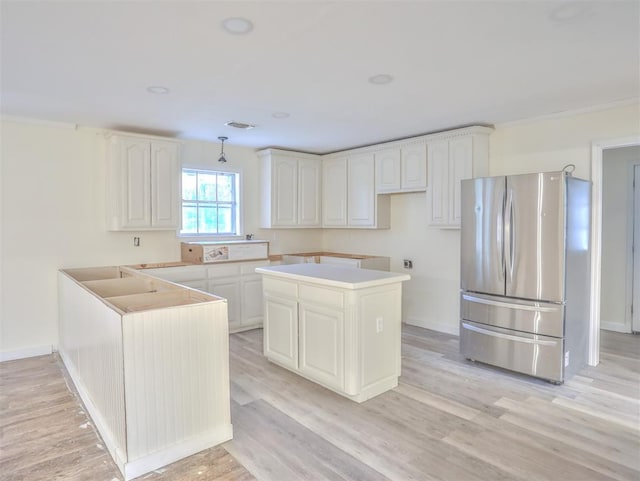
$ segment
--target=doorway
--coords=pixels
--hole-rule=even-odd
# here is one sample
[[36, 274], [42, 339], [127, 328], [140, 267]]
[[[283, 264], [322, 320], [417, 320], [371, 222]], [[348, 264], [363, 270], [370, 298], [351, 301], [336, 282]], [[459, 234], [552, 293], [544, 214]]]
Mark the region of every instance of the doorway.
[[604, 151], [623, 147], [640, 146], [640, 136], [626, 138], [607, 141], [593, 142], [592, 147], [591, 176], [592, 184], [592, 229], [591, 256], [592, 260], [591, 279], [591, 296], [589, 336], [589, 365], [595, 366], [599, 363], [600, 335], [601, 319], [600, 319], [602, 248], [602, 200], [603, 178], [603, 163]]
[[611, 149], [603, 151], [601, 269], [600, 318], [601, 329], [623, 333], [632, 333], [632, 318], [634, 266], [633, 246], [634, 240], [634, 169], [640, 162], [640, 146], [630, 146]]
[[633, 263], [632, 286], [632, 331], [635, 333], [640, 333], [640, 165], [634, 165], [633, 199], [633, 240], [632, 249]]

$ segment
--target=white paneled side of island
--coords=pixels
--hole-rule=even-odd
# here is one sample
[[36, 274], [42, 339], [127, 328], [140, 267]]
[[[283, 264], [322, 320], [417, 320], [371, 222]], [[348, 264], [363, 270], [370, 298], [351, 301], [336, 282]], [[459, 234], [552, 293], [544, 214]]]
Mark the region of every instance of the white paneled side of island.
[[227, 306], [224, 299], [158, 279], [125, 267], [113, 267], [68, 269], [58, 272], [60, 355], [106, 447], [127, 481], [202, 450], [231, 439]]
[[264, 321], [264, 354], [271, 361], [354, 401], [363, 402], [396, 386], [401, 369], [401, 304], [402, 282], [410, 279], [410, 275], [324, 264], [303, 263], [260, 268], [255, 271], [263, 275]]

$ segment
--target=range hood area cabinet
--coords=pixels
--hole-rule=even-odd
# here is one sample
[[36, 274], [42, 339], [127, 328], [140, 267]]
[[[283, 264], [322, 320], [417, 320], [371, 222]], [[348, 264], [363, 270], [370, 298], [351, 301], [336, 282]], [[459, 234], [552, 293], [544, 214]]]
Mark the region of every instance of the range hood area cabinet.
[[261, 174], [261, 228], [311, 228], [322, 227], [321, 206], [322, 172], [322, 164], [321, 157], [317, 155], [271, 149], [258, 152]]
[[493, 129], [486, 127], [471, 127], [457, 131], [455, 136], [441, 136], [430, 139], [427, 144], [428, 186], [426, 193], [427, 209], [427, 225], [434, 227], [459, 229], [461, 216], [461, 180], [488, 175], [489, 155], [489, 135]]
[[388, 196], [380, 196], [376, 195], [375, 174], [375, 157], [373, 152], [353, 152], [346, 155], [327, 156], [323, 160], [323, 193], [322, 197], [323, 227], [332, 228], [359, 228], [388, 229], [390, 225], [390, 200]]
[[426, 141], [421, 141], [375, 152], [376, 170], [376, 191], [381, 194], [425, 191], [427, 184], [427, 152]]
[[180, 217], [179, 213], [180, 203], [180, 160], [179, 156], [180, 144], [174, 140], [128, 134], [107, 134], [107, 165], [106, 172], [107, 186], [106, 191], [107, 229], [111, 231], [142, 230], [177, 230], [180, 226]]

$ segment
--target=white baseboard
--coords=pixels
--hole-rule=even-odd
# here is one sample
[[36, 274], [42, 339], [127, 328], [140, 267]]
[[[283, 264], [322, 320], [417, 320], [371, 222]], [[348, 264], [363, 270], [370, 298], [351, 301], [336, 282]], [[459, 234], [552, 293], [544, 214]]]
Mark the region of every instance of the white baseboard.
[[233, 438], [233, 429], [231, 424], [227, 424], [219, 427], [206, 433], [196, 437], [181, 441], [175, 445], [131, 462], [125, 463], [124, 468], [124, 476], [126, 481], [128, 481], [191, 455], [220, 444]]
[[605, 330], [623, 333], [630, 333], [631, 331], [629, 327], [624, 323], [605, 321], [601, 321], [600, 328]]
[[442, 323], [426, 322], [418, 319], [408, 318], [403, 321], [407, 324], [432, 330], [457, 336], [459, 336], [459, 323], [454, 324], [456, 325], [451, 325], [447, 323]]
[[52, 354], [53, 350], [51, 345], [45, 345], [22, 349], [9, 351], [4, 351], [0, 352], [0, 362], [22, 359], [26, 358]]

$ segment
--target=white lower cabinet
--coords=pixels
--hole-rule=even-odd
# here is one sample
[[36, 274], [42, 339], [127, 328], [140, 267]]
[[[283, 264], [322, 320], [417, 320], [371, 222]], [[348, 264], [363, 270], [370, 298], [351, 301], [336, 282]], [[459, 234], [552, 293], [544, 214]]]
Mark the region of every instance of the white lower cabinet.
[[300, 372], [321, 382], [325, 385], [340, 390], [344, 390], [344, 314], [343, 310], [328, 309], [313, 304], [299, 303], [299, 368]]
[[262, 276], [255, 273], [255, 268], [269, 265], [269, 261], [254, 261], [252, 262], [231, 262], [212, 265], [202, 265], [167, 267], [146, 269], [142, 272], [167, 280], [213, 294], [227, 299], [228, 311], [229, 333], [238, 332], [262, 326], [263, 314], [262, 285]]
[[208, 280], [208, 287], [206, 291], [223, 298], [227, 299], [228, 309], [228, 319], [230, 332], [240, 330], [242, 322], [240, 312], [241, 297], [240, 292], [240, 280], [236, 277], [229, 277], [215, 278]]
[[303, 281], [286, 280], [265, 274], [263, 279], [264, 297], [264, 355], [273, 362], [357, 402], [362, 402], [395, 387], [400, 374], [401, 296], [401, 283], [355, 289], [344, 289], [337, 287], [326, 287]]
[[262, 281], [262, 276], [254, 274], [252, 275], [242, 275], [240, 282], [240, 294], [242, 310], [242, 319], [241, 328], [249, 329], [255, 327], [261, 327], [263, 322], [263, 304]]
[[266, 296], [264, 302], [265, 315], [269, 322], [269, 329], [265, 330], [264, 341], [264, 352], [267, 357], [275, 361], [282, 366], [296, 369], [298, 357], [298, 306], [295, 300], [281, 298], [274, 296]]

